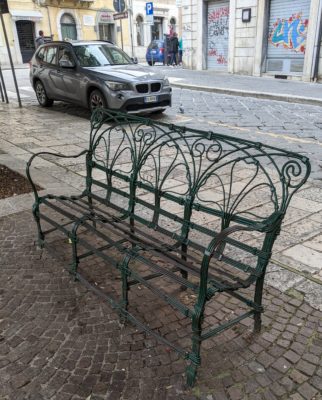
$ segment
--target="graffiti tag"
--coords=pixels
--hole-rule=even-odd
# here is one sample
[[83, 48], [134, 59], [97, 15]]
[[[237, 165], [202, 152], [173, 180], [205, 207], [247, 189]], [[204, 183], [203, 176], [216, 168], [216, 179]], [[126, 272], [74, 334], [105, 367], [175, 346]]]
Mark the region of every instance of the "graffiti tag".
[[269, 38], [271, 44], [276, 47], [282, 44], [284, 48], [299, 52], [305, 53], [306, 41], [307, 37], [308, 19], [303, 19], [301, 13], [293, 14], [288, 20], [284, 19], [278, 19], [273, 25]]
[[216, 9], [209, 13], [208, 18], [208, 56], [215, 57], [217, 65], [226, 65], [227, 63], [228, 44], [229, 26], [229, 6], [225, 7], [220, 7]]

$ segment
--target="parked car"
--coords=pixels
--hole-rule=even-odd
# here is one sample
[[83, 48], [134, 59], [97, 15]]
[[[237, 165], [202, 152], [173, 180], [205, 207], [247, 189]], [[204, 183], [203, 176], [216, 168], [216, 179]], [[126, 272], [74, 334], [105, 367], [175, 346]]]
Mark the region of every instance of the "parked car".
[[147, 48], [146, 55], [146, 59], [147, 63], [151, 66], [158, 62], [165, 64], [166, 56], [165, 41], [163, 40], [152, 40], [148, 47]]
[[138, 65], [136, 60], [132, 59], [123, 51], [111, 42], [101, 41], [94, 41], [60, 42], [46, 43], [37, 49], [30, 63], [30, 80], [36, 94], [39, 104], [44, 107], [51, 106], [55, 100], [70, 102], [92, 109], [102, 107], [131, 113], [154, 112], [162, 112], [171, 105], [172, 90], [166, 77], [159, 73], [154, 73], [146, 67]]

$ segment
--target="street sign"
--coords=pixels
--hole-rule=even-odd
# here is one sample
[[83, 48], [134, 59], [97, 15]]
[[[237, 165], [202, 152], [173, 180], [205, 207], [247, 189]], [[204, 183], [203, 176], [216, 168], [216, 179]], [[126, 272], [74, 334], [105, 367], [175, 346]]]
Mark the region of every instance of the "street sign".
[[150, 25], [154, 25], [154, 16], [152, 15], [147, 15], [146, 18], [147, 24]]
[[153, 2], [149, 2], [147, 3], [146, 4], [146, 14], [147, 16], [152, 15], [153, 17]]
[[124, 19], [128, 18], [128, 11], [123, 12], [114, 14], [113, 15], [114, 20]]
[[8, 5], [7, 0], [0, 0], [0, 13], [3, 14], [9, 13]]
[[113, 0], [113, 6], [116, 12], [120, 13], [124, 12], [125, 8], [125, 0]]

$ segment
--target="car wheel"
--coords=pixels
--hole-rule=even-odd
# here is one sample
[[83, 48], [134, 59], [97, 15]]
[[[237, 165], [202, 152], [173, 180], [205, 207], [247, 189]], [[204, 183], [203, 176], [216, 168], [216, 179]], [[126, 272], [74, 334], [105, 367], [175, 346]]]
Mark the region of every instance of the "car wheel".
[[93, 111], [97, 108], [106, 108], [107, 106], [106, 100], [102, 92], [96, 89], [91, 92], [89, 98], [89, 107], [91, 111]]
[[154, 61], [152, 62], [153, 61], [148, 61], [148, 65], [151, 66], [152, 66], [156, 63]]
[[42, 107], [49, 107], [53, 105], [53, 100], [48, 98], [46, 91], [42, 82], [38, 80], [35, 85], [35, 90], [37, 99], [39, 103]]

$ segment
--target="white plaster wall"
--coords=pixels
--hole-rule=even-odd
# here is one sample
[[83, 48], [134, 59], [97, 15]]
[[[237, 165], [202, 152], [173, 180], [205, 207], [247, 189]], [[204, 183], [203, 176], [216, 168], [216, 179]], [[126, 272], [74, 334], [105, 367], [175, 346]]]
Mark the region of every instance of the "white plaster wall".
[[199, 7], [200, 7], [202, 2], [197, 0], [182, 0], [182, 29], [183, 51], [183, 65], [187, 68], [192, 69], [196, 69], [197, 65], [197, 50], [198, 44], [201, 48], [202, 43], [197, 43], [197, 33], [198, 23], [197, 19]]
[[[257, 0], [240, 0], [236, 0], [235, 25], [235, 35], [233, 43], [234, 48], [233, 55], [234, 53], [233, 62], [233, 72], [239, 74], [253, 75], [254, 71], [254, 65], [256, 42], [256, 38], [258, 26], [257, 13]], [[245, 8], [251, 8], [251, 21], [248, 23], [242, 22], [242, 10]]]

